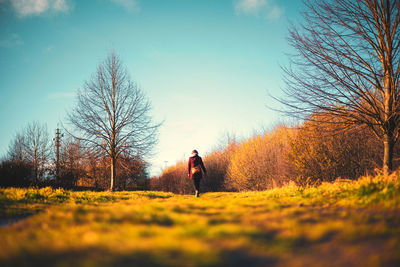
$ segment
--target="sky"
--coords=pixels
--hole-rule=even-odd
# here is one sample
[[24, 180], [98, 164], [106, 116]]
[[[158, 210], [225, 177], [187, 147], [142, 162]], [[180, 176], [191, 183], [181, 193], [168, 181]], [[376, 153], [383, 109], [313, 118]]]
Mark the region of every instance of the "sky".
[[292, 49], [287, 41], [289, 23], [299, 21], [302, 0], [92, 0], [88, 1], [70, 0], [0, 0], [0, 156], [6, 155], [10, 141], [29, 123], [35, 120], [46, 125], [52, 138], [59, 123], [66, 123], [66, 113], [74, 107], [77, 90], [94, 74], [98, 65], [113, 51], [117, 53], [132, 78], [146, 94], [153, 107], [151, 113], [155, 121], [164, 121], [159, 132], [159, 141], [150, 160], [150, 175], [159, 175], [162, 169], [188, 157], [193, 149], [197, 149], [201, 156], [211, 152], [228, 132], [240, 138], [250, 137], [256, 131], [270, 127], [283, 120], [282, 115], [271, 110], [267, 106], [278, 106], [267, 94], [279, 96], [284, 85], [282, 66], [286, 65]]

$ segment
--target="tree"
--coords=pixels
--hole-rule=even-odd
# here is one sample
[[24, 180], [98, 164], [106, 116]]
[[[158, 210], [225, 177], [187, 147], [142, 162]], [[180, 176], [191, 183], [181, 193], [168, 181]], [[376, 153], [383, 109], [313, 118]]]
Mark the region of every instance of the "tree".
[[38, 182], [38, 181], [45, 171], [46, 165], [48, 161], [50, 154], [50, 147], [49, 136], [47, 126], [36, 121], [35, 121], [28, 124], [21, 132], [17, 134], [14, 140], [12, 140], [9, 146], [8, 154], [11, 160], [18, 161], [22, 161], [28, 163], [32, 166], [32, 174], [34, 182]]
[[60, 151], [59, 160], [59, 168], [57, 177], [58, 183], [64, 187], [71, 187], [76, 186], [76, 183], [79, 178], [84, 176], [85, 171], [84, 170], [84, 152], [80, 144], [79, 140], [75, 140], [72, 138], [67, 138], [62, 144]]
[[22, 133], [17, 133], [14, 139], [10, 142], [8, 150], [8, 156], [10, 160], [17, 161], [23, 161], [27, 160], [27, 156], [25, 152], [25, 141], [24, 137]]
[[156, 142], [157, 132], [160, 124], [153, 123], [151, 116], [149, 114], [151, 107], [150, 103], [146, 98], [143, 92], [130, 78], [127, 71], [123, 66], [121, 61], [115, 53], [111, 53], [103, 63], [99, 64], [97, 71], [92, 77], [90, 81], [86, 82], [82, 91], [78, 91], [77, 101], [77, 105], [68, 115], [68, 120], [75, 130], [72, 135], [80, 140], [82, 145], [89, 147], [93, 150], [107, 156], [110, 161], [110, 167], [111, 179], [110, 190], [114, 190], [114, 182], [116, 175], [116, 163], [121, 154], [126, 154], [141, 157], [148, 153]]
[[120, 189], [124, 190], [131, 189], [129, 190], [136, 189], [140, 189], [141, 190], [146, 189], [147, 183], [147, 172], [146, 174], [147, 163], [141, 159], [136, 157], [132, 157], [128, 155], [121, 155], [118, 164], [118, 179], [115, 183]]
[[392, 170], [393, 148], [399, 137], [400, 117], [400, 100], [399, 89], [400, 67], [400, 2], [396, 0], [345, 0], [319, 1], [305, 0], [307, 11], [303, 13], [305, 21], [297, 28], [294, 24], [290, 30], [289, 41], [297, 53], [290, 58], [291, 63], [288, 68], [284, 68], [286, 85], [284, 89], [284, 96], [278, 100], [289, 108], [285, 112], [298, 115], [304, 118], [325, 118], [330, 116], [312, 116], [313, 113], [328, 114], [341, 118], [341, 122], [346, 126], [357, 124], [367, 125], [384, 144], [383, 168], [385, 172]]
[[50, 147], [49, 136], [47, 126], [36, 121], [33, 122], [28, 124], [29, 125], [25, 128], [24, 137], [24, 146], [28, 161], [32, 163], [33, 171], [33, 176], [36, 183], [39, 179], [43, 174], [50, 155]]

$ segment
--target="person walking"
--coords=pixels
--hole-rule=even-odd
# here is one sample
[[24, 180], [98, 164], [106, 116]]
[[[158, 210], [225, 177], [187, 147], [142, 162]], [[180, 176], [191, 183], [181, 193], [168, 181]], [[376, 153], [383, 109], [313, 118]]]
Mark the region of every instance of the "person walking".
[[188, 177], [193, 180], [196, 192], [195, 191], [195, 196], [199, 198], [200, 190], [200, 182], [203, 176], [203, 171], [206, 176], [206, 169], [203, 163], [202, 159], [198, 154], [197, 150], [193, 150], [191, 155], [193, 156], [189, 157], [188, 166]]

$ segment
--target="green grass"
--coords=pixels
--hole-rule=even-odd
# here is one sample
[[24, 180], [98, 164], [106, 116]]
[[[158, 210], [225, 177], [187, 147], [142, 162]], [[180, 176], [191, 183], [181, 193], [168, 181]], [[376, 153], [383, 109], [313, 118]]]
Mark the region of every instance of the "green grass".
[[75, 192], [49, 188], [37, 189], [0, 189], [0, 216], [3, 220], [29, 214], [27, 218], [0, 228], [0, 265], [15, 266], [218, 266], [400, 266], [400, 184], [398, 175], [388, 176], [366, 177], [356, 181], [340, 181], [333, 183], [324, 183], [317, 187], [300, 187], [292, 185], [277, 189], [259, 192], [225, 193], [206, 193], [197, 199], [192, 196], [158, 192]]

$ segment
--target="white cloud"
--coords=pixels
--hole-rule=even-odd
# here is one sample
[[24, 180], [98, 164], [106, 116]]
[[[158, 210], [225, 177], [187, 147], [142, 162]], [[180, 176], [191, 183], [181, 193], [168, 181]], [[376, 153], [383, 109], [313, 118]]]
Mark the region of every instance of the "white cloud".
[[37, 16], [47, 12], [55, 13], [62, 12], [67, 12], [70, 8], [66, 0], [9, 0], [13, 8], [19, 17]]
[[234, 7], [237, 15], [241, 15], [239, 14], [252, 15], [258, 17], [262, 17], [268, 20], [275, 20], [279, 19], [282, 15], [284, 11], [284, 9], [280, 7], [272, 0], [236, 0], [234, 3]]
[[64, 0], [55, 0], [53, 4], [53, 7], [55, 11], [63, 12], [67, 12], [69, 9], [69, 7], [66, 1]]
[[241, 1], [236, 1], [235, 5], [235, 9], [238, 14], [242, 13], [247, 14], [258, 15], [261, 9], [266, 6], [266, 1], [264, 0], [239, 0]]
[[111, 0], [111, 2], [112, 2], [123, 7], [125, 9], [129, 11], [137, 11], [139, 9], [138, 0]]
[[23, 45], [24, 43], [18, 34], [14, 33], [9, 36], [5, 38], [0, 40], [0, 47], [11, 47]]

